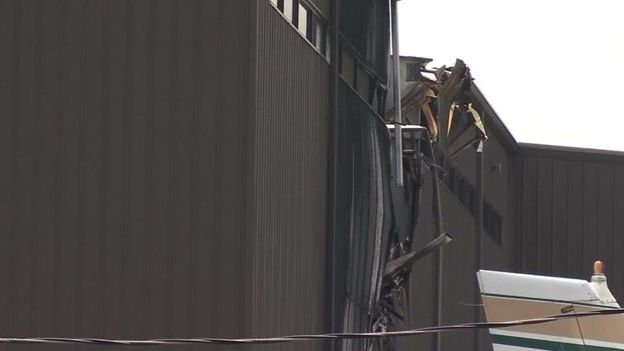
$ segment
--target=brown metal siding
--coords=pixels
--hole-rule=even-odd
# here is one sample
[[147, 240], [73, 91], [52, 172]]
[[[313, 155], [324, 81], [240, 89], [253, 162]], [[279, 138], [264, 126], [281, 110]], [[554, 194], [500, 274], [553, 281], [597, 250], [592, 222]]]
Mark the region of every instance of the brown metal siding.
[[[501, 245], [497, 244], [491, 235], [484, 229], [482, 245], [483, 249], [484, 269], [494, 269], [511, 271], [514, 267], [514, 257], [517, 231], [515, 225], [516, 221], [514, 209], [515, 205], [514, 196], [513, 178], [516, 174], [514, 168], [514, 155], [509, 152], [496, 134], [490, 133], [489, 138], [484, 147], [484, 164], [483, 183], [484, 199], [496, 210], [501, 217], [502, 222]], [[493, 128], [486, 119], [486, 127], [490, 132]], [[500, 172], [494, 169], [500, 165]]]
[[[498, 128], [488, 116], [484, 114], [485, 124], [489, 137], [484, 145], [483, 162], [483, 194], [485, 202], [493, 208], [500, 217], [502, 222], [501, 245], [497, 243], [493, 236], [484, 228], [482, 244], [483, 258], [483, 269], [511, 270], [514, 268], [514, 257], [516, 242], [516, 238], [515, 197], [514, 179], [516, 175], [515, 166], [515, 155], [508, 149], [503, 141], [499, 136]], [[477, 182], [477, 155], [474, 148], [470, 147], [454, 159], [455, 168], [466, 177], [466, 181], [474, 187], [476, 198]]]
[[[414, 264], [410, 281], [410, 312], [409, 317], [410, 325], [414, 327], [425, 327], [433, 325], [435, 309], [434, 282], [434, 275], [433, 275], [435, 264], [434, 255], [432, 254]], [[427, 171], [424, 174], [424, 185], [422, 190], [421, 199], [422, 204], [418, 221], [418, 233], [415, 237], [413, 247], [418, 249], [424, 246], [435, 237], [435, 227], [433, 221], [433, 215], [431, 207], [433, 194], [432, 190], [431, 173]], [[412, 349], [423, 350], [432, 350], [432, 346], [433, 336], [418, 336], [409, 338], [409, 345]], [[448, 210], [445, 206], [444, 210]]]
[[[476, 286], [476, 278], [474, 270], [476, 260], [475, 249], [475, 222], [471, 214], [453, 196], [445, 187], [441, 185], [441, 197], [443, 209], [444, 230], [452, 235], [453, 241], [444, 247], [442, 310], [442, 324], [460, 323], [473, 320], [474, 307], [470, 306], [474, 301], [474, 293]], [[415, 263], [410, 288], [410, 302], [411, 306], [410, 323], [411, 327], [426, 327], [434, 324], [435, 297], [434, 292], [434, 264], [433, 254]], [[419, 218], [419, 228], [414, 247], [420, 248], [435, 237], [431, 205], [432, 194], [430, 173], [426, 172], [422, 200], [421, 214]], [[442, 348], [451, 350], [460, 349], [466, 349], [466, 345], [471, 345], [474, 337], [472, 332], [462, 332], [458, 334], [443, 335]], [[410, 337], [410, 347], [425, 350], [431, 349], [433, 336]]]
[[[520, 221], [521, 227], [520, 238], [520, 269], [525, 272], [588, 279], [591, 274], [593, 260], [601, 259], [607, 262], [607, 276], [615, 277], [624, 270], [624, 261], [618, 251], [624, 241], [621, 234], [624, 230], [624, 221], [621, 215], [624, 204], [624, 188], [620, 180], [624, 174], [624, 154], [602, 153], [594, 150], [568, 149], [526, 145], [520, 145], [520, 163], [522, 170], [520, 182], [521, 203]], [[610, 286], [615, 296], [621, 299], [624, 293], [624, 284], [617, 279], [610, 279]]]
[[[339, 331], [349, 332], [369, 330], [375, 318], [374, 305], [380, 290], [381, 281], [380, 276], [388, 247], [393, 226], [391, 208], [390, 136], [385, 124], [356, 92], [346, 82], [341, 81], [338, 89], [339, 115], [339, 143], [336, 156], [340, 163], [338, 188], [340, 189], [336, 196], [338, 211], [337, 251], [336, 274], [339, 284], [336, 288], [338, 309], [341, 315], [338, 324]], [[364, 340], [349, 340], [341, 343], [343, 350], [359, 350], [367, 347]]]
[[[454, 324], [474, 319], [474, 307], [470, 305], [474, 302], [474, 293], [477, 284], [474, 267], [477, 260], [475, 246], [475, 239], [476, 223], [468, 211], [459, 203], [444, 188], [442, 198], [444, 209], [444, 216], [445, 230], [452, 234], [454, 240], [444, 247], [443, 279], [442, 299], [443, 303], [441, 324]], [[442, 335], [442, 350], [453, 350], [466, 349], [466, 345], [473, 342], [474, 332], [460, 332], [456, 334]]]
[[[326, 263], [327, 129], [329, 69], [327, 62], [308, 43], [267, 1], [259, 1], [258, 9], [257, 98], [253, 152], [253, 214], [250, 220], [251, 283], [249, 287], [250, 299], [249, 310], [252, 335], [274, 336], [282, 334], [323, 332], [326, 313], [324, 298]], [[317, 343], [266, 346], [267, 349], [320, 349], [321, 345]]]
[[[474, 320], [478, 302], [474, 299], [477, 290], [476, 269], [478, 265], [476, 250], [476, 221], [473, 213], [452, 194], [446, 186], [441, 185], [441, 197], [443, 208], [444, 229], [453, 236], [453, 241], [444, 247], [442, 307], [442, 324], [461, 323]], [[503, 223], [502, 242], [500, 247], [484, 230], [482, 244], [483, 268], [509, 271], [514, 269], [514, 254], [516, 250], [516, 235], [513, 198], [514, 194], [514, 157], [496, 135], [491, 135], [485, 145], [484, 158], [484, 199], [494, 207], [501, 215]], [[434, 262], [433, 255], [415, 263], [412, 274], [410, 303], [412, 308], [410, 316], [410, 324], [414, 327], [432, 326], [434, 322]], [[419, 228], [414, 247], [421, 247], [434, 238], [434, 229], [432, 213], [432, 187], [430, 173], [426, 171], [419, 222]], [[451, 350], [473, 349], [475, 332], [461, 332], [442, 336], [442, 348]], [[470, 184], [476, 185], [476, 156], [472, 147], [455, 160], [455, 167], [464, 174]], [[426, 350], [432, 348], [432, 337], [424, 336], [409, 338], [409, 347]], [[480, 332], [479, 337], [481, 350], [492, 349], [486, 332]], [[501, 173], [492, 172], [492, 167], [501, 162]], [[486, 128], [495, 128], [486, 124]]]
[[0, 328], [6, 336], [44, 335], [122, 337], [189, 336], [193, 335], [238, 336], [243, 332], [242, 283], [248, 258], [242, 255], [245, 234], [247, 163], [250, 142], [247, 133], [249, 91], [250, 29], [255, 4], [247, 1], [202, 1], [142, 0], [80, 1], [0, 0], [0, 272], [5, 282], [0, 290]]

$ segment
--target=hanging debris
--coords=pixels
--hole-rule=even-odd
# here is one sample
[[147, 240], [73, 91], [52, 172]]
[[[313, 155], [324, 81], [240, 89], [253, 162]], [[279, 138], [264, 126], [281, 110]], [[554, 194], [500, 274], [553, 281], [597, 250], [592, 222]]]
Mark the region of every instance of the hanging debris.
[[[410, 81], [418, 83], [408, 88], [401, 100], [401, 111], [405, 124], [421, 124], [427, 127], [433, 141], [447, 150], [448, 154], [454, 157], [479, 140], [487, 140], [487, 135], [481, 115], [474, 106], [470, 93], [473, 82], [470, 70], [462, 60], [457, 60], [454, 67], [448, 68], [444, 66], [434, 70], [427, 69], [426, 65], [432, 61], [429, 59], [418, 59], [408, 67], [407, 72]], [[390, 109], [384, 117], [390, 122], [395, 109]], [[418, 116], [419, 123], [415, 120], [414, 116]], [[420, 116], [425, 116], [421, 120]]]

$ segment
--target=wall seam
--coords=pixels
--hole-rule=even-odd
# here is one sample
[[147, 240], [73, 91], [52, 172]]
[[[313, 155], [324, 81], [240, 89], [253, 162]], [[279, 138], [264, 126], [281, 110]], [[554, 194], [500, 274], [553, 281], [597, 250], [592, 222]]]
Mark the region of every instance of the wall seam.
[[104, 13], [102, 23], [102, 72], [102, 89], [103, 93], [102, 106], [102, 110], [103, 118], [101, 122], [101, 147], [100, 151], [101, 155], [100, 174], [101, 178], [99, 192], [100, 209], [99, 214], [99, 249], [98, 266], [101, 276], [98, 280], [98, 298], [99, 302], [98, 311], [98, 334], [102, 335], [106, 335], [106, 297], [105, 290], [107, 286], [106, 264], [108, 256], [108, 249], [106, 243], [106, 237], [108, 233], [108, 217], [109, 217], [107, 205], [108, 199], [108, 180], [109, 132], [111, 115], [110, 114], [110, 49], [111, 43], [110, 32], [110, 27], [111, 7], [110, 2], [104, 2]]
[[40, 194], [40, 179], [39, 175], [41, 139], [41, 94], [42, 50], [42, 2], [39, 0], [36, 3], [35, 56], [35, 61], [34, 84], [35, 88], [33, 97], [34, 101], [34, 130], [33, 135], [34, 139], [33, 172], [32, 187], [33, 191], [32, 198], [32, 218], [31, 245], [30, 250], [32, 254], [31, 276], [30, 280], [31, 288], [30, 300], [31, 306], [29, 314], [29, 323], [30, 329], [33, 333], [37, 333], [36, 321], [38, 308], [38, 278], [37, 280], [39, 262], [37, 248], [40, 226], [39, 216], [40, 210], [39, 198]]
[[83, 0], [81, 11], [81, 29], [80, 78], [79, 107], [80, 112], [79, 121], [79, 133], [78, 168], [77, 201], [78, 205], [78, 227], [76, 251], [75, 250], [76, 260], [75, 274], [76, 276], [76, 306], [74, 319], [76, 327], [75, 330], [78, 335], [82, 334], [83, 326], [82, 311], [84, 307], [84, 275], [85, 253], [85, 238], [86, 232], [85, 228], [86, 196], [86, 150], [87, 146], [86, 137], [86, 79], [87, 51], [86, 47], [87, 43], [87, 26], [88, 0]]
[[17, 213], [17, 162], [18, 158], [17, 141], [19, 109], [18, 105], [19, 97], [19, 77], [20, 61], [19, 48], [20, 50], [19, 39], [20, 9], [18, 0], [13, 0], [13, 11], [14, 15], [12, 45], [12, 81], [11, 85], [12, 89], [11, 110], [10, 139], [10, 164], [9, 199], [9, 236], [8, 240], [9, 252], [9, 271], [8, 288], [9, 292], [8, 297], [9, 302], [8, 321], [9, 328], [8, 332], [13, 335], [15, 334], [15, 321], [16, 309], [15, 305], [16, 293], [16, 260], [15, 251], [16, 247]]
[[256, 236], [255, 226], [250, 222], [254, 221], [256, 212], [255, 173], [256, 161], [255, 152], [257, 147], [255, 134], [256, 130], [256, 123], [258, 111], [257, 106], [257, 89], [258, 83], [257, 70], [259, 57], [258, 52], [259, 28], [258, 23], [259, 5], [258, 1], [251, 2], [251, 6], [247, 7], [247, 22], [248, 27], [244, 32], [245, 39], [241, 44], [241, 50], [248, 50], [248, 60], [244, 68], [243, 79], [243, 86], [249, 87], [244, 92], [244, 112], [245, 120], [243, 124], [243, 138], [245, 142], [243, 152], [243, 165], [244, 176], [243, 180], [244, 188], [241, 200], [243, 204], [242, 209], [243, 226], [241, 231], [245, 237], [241, 240], [243, 244], [240, 263], [242, 272], [252, 272], [241, 275], [240, 287], [242, 292], [241, 297], [242, 305], [239, 318], [242, 329], [245, 334], [251, 334], [253, 327], [247, 320], [254, 320], [251, 310], [253, 305], [252, 296], [253, 282], [254, 252], [253, 248]]
[[166, 238], [167, 245], [166, 268], [165, 317], [166, 333], [172, 336], [173, 328], [173, 318], [174, 314], [173, 307], [174, 302], [172, 289], [173, 277], [173, 253], [175, 244], [174, 237], [174, 233], [176, 221], [175, 196], [176, 192], [176, 167], [177, 165], [175, 152], [177, 147], [177, 122], [176, 124], [178, 98], [177, 83], [176, 79], [178, 71], [178, 60], [177, 53], [179, 48], [178, 33], [178, 2], [174, 0], [171, 3], [171, 15], [172, 23], [170, 43], [171, 47], [175, 49], [171, 55], [170, 74], [170, 99], [169, 122], [169, 159], [168, 200]]
[[[220, 273], [217, 268], [219, 263], [219, 247], [221, 247], [221, 238], [220, 234], [223, 226], [222, 222], [223, 214], [221, 208], [217, 206], [217, 203], [222, 201], [221, 192], [222, 175], [221, 172], [217, 172], [213, 185], [212, 192], [217, 200], [211, 205], [211, 210], [215, 216], [214, 246], [212, 247], [211, 260], [212, 276], [218, 280], [220, 277]], [[223, 169], [221, 153], [222, 151], [221, 147], [222, 141], [221, 135], [222, 125], [220, 117], [223, 116], [223, 89], [216, 87], [216, 102], [214, 124], [214, 146], [212, 149], [214, 153], [214, 163], [218, 169]], [[223, 36], [217, 34], [217, 42], [215, 46], [214, 54], [216, 58], [216, 67], [223, 67], [224, 57], [223, 48], [224, 50]], [[215, 295], [211, 302], [211, 311], [213, 311], [213, 317], [211, 320], [211, 326], [221, 332], [218, 327], [218, 320], [215, 315], [218, 310], [218, 301], [220, 294], [218, 289], [214, 289]], [[217, 1], [215, 12], [218, 13], [216, 27], [219, 28], [224, 28], [224, 12], [223, 10], [224, 2]], [[216, 82], [223, 82], [223, 69], [216, 69]]]
[[132, 163], [131, 140], [132, 133], [131, 114], [132, 89], [133, 85], [131, 67], [131, 54], [133, 47], [131, 24], [134, 11], [134, 1], [127, 1], [125, 11], [125, 24], [124, 33], [125, 37], [124, 88], [123, 104], [122, 149], [122, 180], [121, 213], [122, 211], [120, 240], [121, 246], [120, 251], [121, 261], [119, 266], [120, 270], [120, 299], [121, 313], [119, 326], [120, 330], [119, 335], [124, 336], [128, 335], [128, 297], [128, 255], [129, 235], [131, 235], [129, 228], [129, 221], [132, 199], [129, 195], [130, 193], [130, 183], [132, 175], [132, 171], [131, 167]]
[[202, 63], [200, 59], [200, 44], [201, 22], [201, 0], [194, 0], [194, 7], [193, 30], [193, 66], [192, 99], [192, 125], [191, 148], [191, 168], [190, 191], [191, 191], [190, 202], [191, 211], [190, 216], [190, 247], [189, 264], [191, 272], [188, 290], [189, 294], [188, 299], [189, 303], [187, 312], [188, 318], [189, 331], [193, 336], [198, 332], [197, 327], [197, 310], [191, 306], [196, 306], [197, 295], [198, 263], [199, 238], [198, 221], [198, 209], [199, 205], [198, 196], [198, 173], [199, 151], [199, 99], [200, 78], [202, 71]]
[[156, 1], [149, 1], [148, 36], [147, 53], [148, 51], [147, 74], [147, 105], [146, 128], [146, 141], [145, 150], [146, 167], [144, 176], [144, 180], [146, 185], [146, 191], [144, 207], [145, 223], [144, 231], [145, 245], [145, 255], [143, 264], [144, 286], [143, 290], [145, 294], [143, 301], [143, 334], [145, 338], [151, 335], [152, 306], [151, 302], [153, 297], [151, 292], [152, 278], [151, 280], [152, 271], [151, 258], [153, 254], [153, 243], [151, 239], [153, 232], [153, 208], [152, 204], [154, 187], [153, 182], [154, 135], [155, 94], [154, 69], [154, 61], [155, 51], [154, 47], [155, 15]]
[[56, 102], [57, 100], [56, 122], [55, 169], [55, 197], [54, 220], [54, 242], [53, 285], [54, 303], [53, 314], [54, 328], [55, 332], [59, 331], [60, 296], [61, 296], [59, 283], [60, 271], [60, 259], [63, 233], [62, 229], [64, 222], [62, 219], [62, 201], [63, 187], [62, 176], [63, 160], [62, 156], [63, 152], [64, 128], [64, 102], [63, 104], [64, 91], [65, 55], [64, 53], [65, 49], [65, 8], [63, 0], [58, 0], [59, 15], [57, 38], [59, 47], [57, 55], [58, 63]]

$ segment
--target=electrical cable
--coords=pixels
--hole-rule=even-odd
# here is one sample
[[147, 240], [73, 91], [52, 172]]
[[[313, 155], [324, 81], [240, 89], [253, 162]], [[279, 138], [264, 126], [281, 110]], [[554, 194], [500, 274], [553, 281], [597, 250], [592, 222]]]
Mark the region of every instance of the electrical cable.
[[289, 342], [335, 339], [373, 339], [391, 337], [399, 337], [438, 333], [469, 329], [482, 329], [501, 328], [525, 325], [541, 324], [565, 319], [620, 314], [624, 313], [623, 308], [564, 314], [538, 318], [498, 322], [477, 322], [443, 326], [439, 326], [399, 331], [359, 333], [339, 333], [299, 335], [259, 338], [191, 338], [187, 339], [175, 338], [134, 340], [91, 338], [38, 337], [34, 338], [16, 338], [4, 337], [0, 338], [0, 343], [9, 344], [83, 344], [103, 346], [151, 346], [174, 345], [207, 344], [269, 344]]

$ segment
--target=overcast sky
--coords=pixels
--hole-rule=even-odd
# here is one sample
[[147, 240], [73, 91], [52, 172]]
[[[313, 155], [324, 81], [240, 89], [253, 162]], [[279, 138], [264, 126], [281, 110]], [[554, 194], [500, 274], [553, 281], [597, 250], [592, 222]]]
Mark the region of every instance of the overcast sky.
[[553, 0], [492, 1], [482, 0], [440, 0], [430, 1], [404, 0], [399, 2], [400, 55], [428, 57], [434, 59], [434, 65], [451, 64], [458, 58], [463, 59], [470, 68], [476, 83], [518, 142], [537, 143], [624, 151], [624, 0], [557, 1]]

